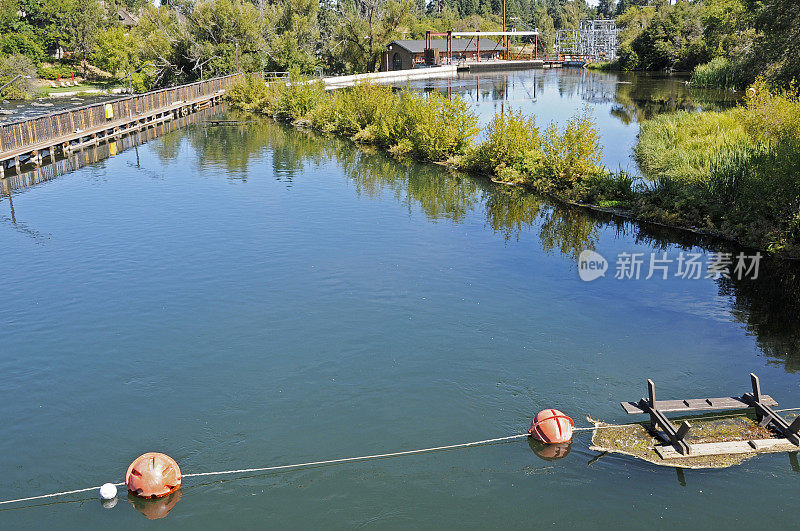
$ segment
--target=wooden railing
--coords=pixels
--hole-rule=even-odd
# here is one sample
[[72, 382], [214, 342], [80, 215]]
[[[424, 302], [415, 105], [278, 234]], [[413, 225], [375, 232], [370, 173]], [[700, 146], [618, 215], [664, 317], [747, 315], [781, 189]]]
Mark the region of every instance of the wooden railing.
[[[84, 150], [74, 152], [65, 157], [52, 158], [49, 163], [40, 165], [19, 173], [7, 174], [5, 178], [0, 179], [0, 195], [10, 195], [12, 192], [50, 180], [106, 158], [112, 156], [110, 142], [103, 142]], [[198, 111], [172, 120], [161, 122], [157, 126], [141, 130], [138, 134], [127, 135], [119, 137], [116, 141], [115, 146], [117, 153], [121, 153], [160, 136], [191, 124], [203, 123], [219, 113], [222, 106], [209, 106]]]
[[106, 105], [111, 105], [115, 119], [122, 119], [165, 108], [177, 103], [189, 101], [213, 95], [234, 83], [243, 74], [230, 75], [126, 97], [77, 108], [7, 123], [0, 124], [0, 153], [41, 143], [51, 140], [56, 144], [61, 137], [79, 131], [90, 129], [108, 122], [106, 115]]

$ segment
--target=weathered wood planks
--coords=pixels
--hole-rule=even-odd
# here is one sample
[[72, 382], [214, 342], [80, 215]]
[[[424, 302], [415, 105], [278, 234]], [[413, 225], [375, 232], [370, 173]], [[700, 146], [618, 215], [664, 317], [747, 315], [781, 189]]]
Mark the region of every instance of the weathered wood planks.
[[[752, 407], [749, 403], [742, 398], [736, 397], [722, 397], [718, 398], [691, 399], [683, 400], [664, 400], [656, 401], [656, 408], [663, 412], [684, 412], [729, 409], [746, 409]], [[640, 406], [639, 402], [621, 402], [621, 405], [627, 414], [643, 414], [648, 413]], [[761, 395], [762, 403], [772, 406], [776, 406], [779, 404], [768, 395]]]
[[764, 439], [707, 443], [695, 443], [691, 445], [691, 452], [688, 456], [680, 453], [672, 446], [659, 446], [655, 447], [656, 453], [663, 459], [673, 459], [689, 457], [699, 457], [719, 455], [742, 454], [764, 452], [797, 451], [798, 447], [785, 438], [778, 438], [774, 439]]

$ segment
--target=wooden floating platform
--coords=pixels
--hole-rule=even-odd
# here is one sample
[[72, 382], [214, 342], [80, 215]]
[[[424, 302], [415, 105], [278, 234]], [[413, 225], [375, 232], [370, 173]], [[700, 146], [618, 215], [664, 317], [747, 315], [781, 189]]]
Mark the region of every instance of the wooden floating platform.
[[478, 72], [500, 70], [513, 70], [537, 68], [544, 68], [545, 61], [541, 59], [526, 59], [524, 60], [504, 60], [477, 62], [472, 62], [466, 63], [462, 69], [466, 69], [472, 72]]
[[[686, 439], [693, 452], [689, 455], [683, 455], [668, 443], [664, 442], [663, 434], [654, 432], [647, 422], [622, 425], [611, 425], [590, 419], [598, 429], [593, 432], [590, 449], [598, 452], [626, 455], [661, 466], [692, 469], [721, 468], [737, 465], [760, 454], [768, 453], [789, 452], [793, 455], [800, 449], [770, 430], [759, 426], [752, 411], [740, 411], [724, 413], [723, 418], [713, 413], [692, 417], [680, 417], [674, 420], [688, 420], [693, 427]], [[787, 419], [795, 418], [795, 413], [787, 413]]]
[[[758, 377], [750, 373], [752, 392], [740, 396], [660, 401], [655, 399], [655, 386], [652, 380], [648, 380], [648, 397], [635, 402], [620, 402], [627, 414], [646, 414], [650, 416], [650, 423], [615, 426], [598, 424], [592, 439], [594, 449], [631, 455], [659, 464], [696, 468], [729, 466], [758, 453], [773, 452], [800, 451], [800, 416], [796, 415], [789, 422], [771, 408], [778, 404], [772, 397], [762, 394]], [[685, 417], [669, 420], [664, 413], [685, 413], [700, 412], [706, 414], [695, 418]], [[740, 410], [739, 414], [718, 416], [708, 414], [720, 410]], [[677, 420], [682, 421], [678, 427], [672, 422]]]

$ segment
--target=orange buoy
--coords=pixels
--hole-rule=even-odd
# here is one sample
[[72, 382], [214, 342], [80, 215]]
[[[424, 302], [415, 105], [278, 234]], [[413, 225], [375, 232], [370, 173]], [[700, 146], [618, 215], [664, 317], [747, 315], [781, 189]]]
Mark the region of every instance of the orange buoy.
[[180, 489], [171, 494], [157, 499], [144, 499], [131, 494], [127, 497], [135, 509], [144, 515], [148, 519], [153, 520], [165, 518], [174, 507], [180, 500], [182, 495]]
[[126, 484], [128, 489], [132, 494], [144, 498], [156, 498], [166, 496], [180, 488], [181, 482], [181, 473], [178, 464], [170, 457], [162, 453], [148, 452], [135, 459], [128, 469], [126, 475]]
[[540, 458], [546, 461], [554, 461], [565, 457], [571, 452], [571, 443], [545, 443], [535, 440], [531, 437], [529, 443], [535, 454]]
[[546, 409], [539, 412], [533, 419], [529, 432], [533, 438], [546, 443], [565, 443], [571, 440], [573, 431], [574, 423], [572, 419], [560, 411], [555, 409]]

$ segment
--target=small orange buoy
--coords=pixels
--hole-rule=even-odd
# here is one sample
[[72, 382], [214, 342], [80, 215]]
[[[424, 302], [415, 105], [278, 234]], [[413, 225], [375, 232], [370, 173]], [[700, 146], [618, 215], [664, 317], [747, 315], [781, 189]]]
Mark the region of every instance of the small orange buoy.
[[546, 409], [539, 412], [533, 419], [529, 432], [533, 438], [546, 443], [565, 443], [571, 440], [573, 431], [574, 423], [572, 419], [560, 411], [555, 409]]
[[176, 461], [162, 453], [150, 452], [142, 455], [133, 461], [126, 473], [126, 484], [129, 491], [134, 495], [145, 498], [156, 498], [166, 496], [180, 488], [181, 482], [181, 471]]

